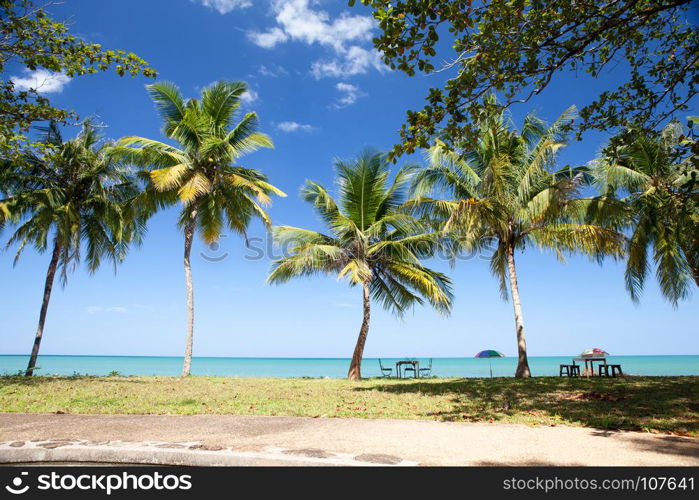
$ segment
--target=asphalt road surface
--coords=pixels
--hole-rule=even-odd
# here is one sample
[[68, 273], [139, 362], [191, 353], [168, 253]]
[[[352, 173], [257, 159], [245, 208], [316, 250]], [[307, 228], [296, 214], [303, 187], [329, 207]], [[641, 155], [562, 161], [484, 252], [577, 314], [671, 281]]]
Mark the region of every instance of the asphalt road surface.
[[160, 416], [152, 415], [92, 415], [0, 413], [0, 462], [33, 462], [37, 461], [188, 464], [197, 465], [546, 465], [626, 465], [630, 466], [699, 465], [699, 439], [635, 432], [621, 432], [562, 426], [553, 427], [479, 423], [455, 423], [426, 421], [237, 416], [227, 415]]

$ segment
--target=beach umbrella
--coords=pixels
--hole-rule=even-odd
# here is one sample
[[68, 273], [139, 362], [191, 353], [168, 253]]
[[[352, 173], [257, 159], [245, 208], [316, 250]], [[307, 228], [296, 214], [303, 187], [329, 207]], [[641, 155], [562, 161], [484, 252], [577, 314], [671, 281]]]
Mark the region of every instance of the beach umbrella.
[[494, 358], [501, 358], [505, 355], [495, 350], [483, 350], [476, 354], [474, 358], [488, 358], [489, 360], [490, 376], [493, 376], [492, 372], [492, 368], [491, 359]]
[[603, 358], [609, 356], [609, 353], [601, 349], [597, 348], [591, 348], [593, 349], [588, 349], [582, 352], [580, 355], [581, 358]]

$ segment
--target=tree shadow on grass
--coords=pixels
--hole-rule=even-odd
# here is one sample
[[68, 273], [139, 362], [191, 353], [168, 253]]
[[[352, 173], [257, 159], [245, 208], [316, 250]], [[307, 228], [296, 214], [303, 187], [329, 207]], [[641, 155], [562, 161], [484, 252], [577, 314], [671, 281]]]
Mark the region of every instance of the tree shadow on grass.
[[535, 377], [530, 379], [494, 378], [444, 380], [434, 379], [386, 382], [382, 380], [354, 389], [360, 391], [372, 390], [398, 394], [417, 393], [425, 397], [448, 398], [448, 409], [423, 415], [429, 418], [447, 421], [500, 421], [547, 424], [569, 424], [602, 429], [643, 431], [648, 430], [685, 435], [699, 435], [699, 377], [628, 377], [612, 379], [598, 378]]

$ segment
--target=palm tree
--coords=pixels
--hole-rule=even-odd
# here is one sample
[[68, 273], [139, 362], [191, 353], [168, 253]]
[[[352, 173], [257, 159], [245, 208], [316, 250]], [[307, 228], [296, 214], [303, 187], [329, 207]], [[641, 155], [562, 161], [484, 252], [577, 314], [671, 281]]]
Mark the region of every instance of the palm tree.
[[692, 288], [699, 285], [699, 167], [697, 161], [697, 142], [694, 137], [685, 133], [680, 123], [674, 120], [659, 132], [629, 130], [614, 139], [596, 162], [595, 175], [602, 194], [596, 214], [603, 223], [611, 223], [621, 230], [630, 230], [629, 246], [625, 276], [626, 287], [633, 301], [638, 302], [650, 267], [648, 256], [650, 248], [661, 292], [674, 305], [690, 295]]
[[291, 254], [274, 262], [268, 281], [277, 284], [286, 282], [295, 277], [319, 274], [336, 274], [339, 279], [348, 279], [350, 286], [361, 286], [363, 293], [363, 319], [348, 372], [348, 380], [361, 380], [361, 363], [370, 323], [371, 299], [377, 300], [386, 308], [399, 315], [415, 304], [423, 304], [423, 297], [439, 311], [445, 313], [450, 310], [452, 299], [451, 283], [447, 276], [424, 266], [420, 259], [430, 256], [437, 248], [439, 235], [425, 232], [425, 226], [412, 217], [400, 211], [409, 178], [409, 169], [402, 169], [390, 185], [388, 164], [384, 155], [368, 150], [352, 161], [335, 161], [339, 190], [339, 201], [335, 200], [324, 187], [308, 180], [302, 191], [303, 199], [313, 204], [314, 209], [328, 226], [329, 234], [288, 226], [274, 227], [276, 241]]
[[78, 265], [84, 246], [88, 271], [95, 272], [105, 257], [111, 260], [115, 265], [124, 258], [131, 242], [139, 243], [144, 228], [143, 221], [136, 216], [130, 202], [139, 192], [135, 178], [108, 154], [110, 145], [102, 140], [96, 128], [87, 120], [76, 138], [64, 142], [59, 127], [54, 123], [43, 129], [42, 142], [48, 147], [43, 155], [27, 151], [21, 164], [4, 164], [0, 173], [5, 198], [0, 200], [0, 226], [4, 222], [14, 223], [17, 227], [6, 245], [19, 244], [15, 259], [16, 264], [26, 246], [31, 243], [41, 254], [50, 248], [51, 256], [45, 282], [43, 298], [36, 335], [25, 375], [31, 376], [35, 368], [55, 276], [59, 269], [64, 287], [69, 273]]
[[201, 99], [184, 99], [179, 89], [172, 83], [162, 82], [146, 86], [164, 123], [163, 134], [178, 143], [177, 147], [155, 140], [139, 137], [126, 137], [120, 140], [116, 152], [132, 164], [151, 169], [145, 176], [149, 183], [142, 206], [149, 212], [180, 200], [182, 207], [178, 221], [184, 232], [184, 257], [188, 318], [186, 330], [186, 342], [182, 376], [188, 376], [191, 372], [194, 320], [194, 309], [190, 254], [195, 231], [198, 230], [203, 240], [208, 244], [216, 242], [225, 228], [244, 235], [253, 217], [261, 219], [265, 225], [270, 226], [270, 220], [262, 205], [271, 204], [270, 194], [285, 196], [283, 192], [267, 182], [267, 177], [258, 171], [233, 164], [243, 155], [263, 147], [273, 147], [272, 141], [265, 135], [257, 131], [258, 117], [252, 112], [246, 114], [235, 124], [241, 96], [248, 89], [244, 83], [219, 81], [203, 90]]
[[[623, 237], [614, 231], [582, 222], [587, 203], [573, 199], [587, 178], [585, 168], [565, 168], [556, 170], [556, 153], [564, 146], [563, 127], [572, 119], [574, 108], [570, 108], [550, 128], [532, 114], [525, 118], [522, 130], [518, 133], [503, 112], [484, 114], [478, 125], [478, 137], [459, 152], [449, 151], [440, 140], [428, 153], [429, 164], [415, 175], [412, 185], [414, 198], [405, 205], [415, 213], [432, 219], [454, 243], [454, 249], [480, 250], [496, 248], [490, 259], [491, 272], [498, 278], [503, 299], [507, 299], [509, 290], [513, 304], [518, 352], [517, 378], [531, 376], [528, 364], [524, 325], [514, 253], [529, 244], [554, 250], [562, 260], [564, 252], [581, 251], [600, 258], [605, 254], [619, 255], [623, 249]], [[428, 198], [430, 192], [442, 193], [450, 199]]]

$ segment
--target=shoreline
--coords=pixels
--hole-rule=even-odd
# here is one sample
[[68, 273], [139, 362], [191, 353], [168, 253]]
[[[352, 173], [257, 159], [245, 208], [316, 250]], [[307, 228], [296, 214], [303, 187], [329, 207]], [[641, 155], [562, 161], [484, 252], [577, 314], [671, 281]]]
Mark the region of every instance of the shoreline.
[[[297, 378], [301, 377], [320, 378], [345, 378], [350, 362], [350, 358], [266, 358], [244, 357], [194, 357], [192, 365], [192, 373], [201, 376], [224, 376], [278, 378]], [[67, 376], [80, 374], [88, 376], [121, 375], [128, 376], [179, 376], [182, 369], [182, 357], [172, 356], [139, 356], [45, 355], [39, 357], [35, 374], [40, 375], [60, 375]], [[413, 358], [420, 363], [420, 367], [429, 366], [432, 359], [432, 371], [423, 375], [452, 378], [457, 377], [477, 378], [490, 376], [490, 366], [495, 377], [509, 377], [514, 375], [517, 361], [514, 357], [497, 358], [488, 360], [469, 357], [430, 358], [426, 357], [373, 358], [369, 356], [362, 361], [362, 374], [366, 377], [382, 376], [379, 360], [382, 368], [391, 368], [391, 375], [397, 375], [397, 361]], [[652, 376], [699, 376], [699, 355], [625, 355], [607, 357], [608, 363], [621, 365], [625, 375]], [[528, 359], [533, 376], [559, 376], [559, 365], [571, 363], [573, 358], [569, 356], [532, 356]], [[16, 375], [24, 372], [28, 357], [24, 355], [0, 355], [0, 375]]]

